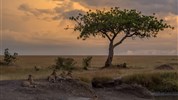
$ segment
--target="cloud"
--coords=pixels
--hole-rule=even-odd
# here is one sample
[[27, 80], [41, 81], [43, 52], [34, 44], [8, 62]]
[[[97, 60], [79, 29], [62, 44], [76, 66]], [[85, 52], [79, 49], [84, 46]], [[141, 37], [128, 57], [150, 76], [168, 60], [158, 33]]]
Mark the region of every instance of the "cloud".
[[[43, 54], [52, 55], [57, 55], [55, 54], [64, 55], [68, 55], [93, 54], [93, 52], [97, 53], [98, 54], [103, 54], [104, 51], [105, 53], [105, 49], [103, 49], [99, 40], [95, 42], [96, 44], [97, 45], [93, 45], [93, 41], [87, 41], [77, 40], [75, 36], [71, 36], [70, 38], [70, 33], [61, 34], [50, 31], [48, 32], [20, 32], [9, 30], [2, 30], [2, 35], [3, 37], [1, 41], [3, 45], [1, 49], [4, 50], [2, 49], [8, 48], [14, 52], [18, 52], [21, 55], [27, 54], [40, 55], [45, 55]], [[65, 34], [68, 34], [66, 37]]]
[[122, 55], [174, 55], [178, 54], [178, 52], [177, 51], [173, 49], [171, 50], [172, 49], [167, 50], [163, 50], [157, 49], [158, 50], [151, 49], [147, 49], [149, 50], [136, 50], [132, 51], [134, 50], [129, 50], [121, 52], [119, 53]]
[[[84, 13], [84, 11], [83, 10], [75, 9], [73, 7], [73, 2], [68, 2], [70, 3], [64, 3], [64, 5], [60, 7], [55, 7], [52, 9], [40, 9], [34, 8], [30, 6], [27, 4], [22, 4], [17, 8], [20, 10], [25, 12], [25, 14], [30, 15], [30, 14], [36, 16], [38, 18], [44, 16], [42, 17], [44, 18], [40, 18], [46, 20], [46, 18], [50, 19], [48, 18], [50, 17], [44, 17], [46, 15], [50, 16], [51, 19], [54, 20], [67, 19], [71, 16], [75, 16], [79, 14], [80, 13]], [[62, 1], [60, 0], [52, 0], [55, 1]]]
[[39, 9], [30, 7], [28, 4], [21, 4], [18, 9], [25, 12], [27, 14], [31, 14], [38, 17], [39, 16], [45, 14], [54, 14], [54, 12], [52, 10], [48, 9]]
[[61, 18], [67, 19], [72, 16], [77, 16], [80, 12], [81, 14], [86, 13], [84, 11], [80, 10], [69, 10], [71, 11], [62, 12], [58, 12], [57, 11], [58, 15], [53, 17], [52, 19], [54, 20], [58, 20], [63, 19]]
[[147, 13], [158, 13], [162, 12], [165, 13], [169, 13], [178, 14], [177, 8], [178, 2], [177, 0], [71, 0], [75, 2], [81, 2], [79, 3], [83, 5], [84, 6], [93, 7], [97, 8], [98, 7], [111, 7], [115, 6], [123, 8], [135, 9], [146, 12]]
[[54, 1], [66, 1], [64, 0], [51, 0]]

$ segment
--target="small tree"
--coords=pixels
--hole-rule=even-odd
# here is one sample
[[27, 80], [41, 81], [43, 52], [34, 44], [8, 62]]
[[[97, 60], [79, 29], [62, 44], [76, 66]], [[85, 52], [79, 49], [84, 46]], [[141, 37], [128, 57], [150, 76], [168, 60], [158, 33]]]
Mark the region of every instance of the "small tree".
[[132, 9], [131, 10], [123, 9], [125, 10], [120, 10], [119, 7], [114, 7], [116, 8], [112, 8], [109, 10], [99, 10], [93, 11], [89, 10], [87, 13], [83, 14], [79, 13], [80, 14], [76, 17], [70, 17], [70, 21], [71, 20], [76, 22], [74, 29], [74, 31], [79, 31], [80, 33], [80, 37], [79, 35], [78, 39], [82, 38], [84, 40], [92, 36], [97, 37], [95, 36], [100, 36], [103, 38], [107, 38], [109, 41], [109, 50], [108, 57], [105, 63], [105, 67], [108, 67], [112, 65], [112, 61], [114, 53], [114, 48], [123, 43], [123, 41], [130, 37], [133, 38], [137, 37], [140, 38], [149, 38], [156, 37], [158, 33], [158, 32], [162, 31], [166, 28], [172, 28], [173, 30], [173, 27], [167, 24], [163, 21], [163, 19], [158, 20], [154, 13], [152, 16], [143, 15], [142, 13]]
[[85, 58], [83, 58], [83, 69], [88, 70], [88, 66], [89, 68], [91, 66], [91, 62], [92, 58], [93, 57], [89, 56]]
[[9, 52], [9, 50], [10, 49], [6, 48], [4, 54], [4, 64], [7, 65], [14, 63], [15, 63], [15, 62], [17, 58], [16, 58], [18, 55], [18, 53], [14, 53], [12, 56]]

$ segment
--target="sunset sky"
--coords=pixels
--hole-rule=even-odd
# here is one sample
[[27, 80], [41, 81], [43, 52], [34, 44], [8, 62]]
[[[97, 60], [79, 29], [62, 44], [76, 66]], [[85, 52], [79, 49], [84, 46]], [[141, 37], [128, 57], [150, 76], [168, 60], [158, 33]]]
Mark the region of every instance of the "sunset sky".
[[115, 49], [115, 55], [178, 55], [178, 6], [178, 0], [1, 0], [1, 36], [1, 48], [0, 50], [2, 55], [5, 48], [9, 48], [11, 52], [17, 52], [21, 55], [107, 55], [108, 49], [108, 40], [100, 38], [101, 37], [93, 38], [93, 37], [84, 41], [76, 38], [80, 34], [71, 30], [63, 30], [68, 25], [73, 26], [72, 22], [68, 20], [68, 17], [74, 16], [80, 12], [85, 12], [89, 10], [108, 8], [117, 6], [121, 9], [135, 9], [147, 15], [152, 15], [154, 12], [158, 18], [162, 18], [169, 24], [176, 28], [173, 30], [167, 30], [160, 32], [157, 38], [147, 39], [141, 39], [137, 38], [134, 40], [128, 39], [122, 44]]

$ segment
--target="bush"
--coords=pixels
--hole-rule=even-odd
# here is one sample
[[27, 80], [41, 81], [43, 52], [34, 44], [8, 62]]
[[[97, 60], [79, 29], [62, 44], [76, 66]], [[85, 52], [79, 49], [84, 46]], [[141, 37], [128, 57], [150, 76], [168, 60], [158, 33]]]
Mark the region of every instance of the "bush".
[[18, 53], [14, 53], [12, 56], [9, 52], [9, 49], [7, 47], [4, 52], [4, 56], [3, 63], [1, 60], [0, 64], [3, 65], [9, 65], [13, 63], [15, 63], [16, 59], [17, 59]]
[[119, 68], [127, 68], [127, 63], [122, 63], [124, 64], [118, 64], [116, 65], [118, 69]]
[[91, 66], [91, 62], [92, 58], [93, 57], [89, 56], [85, 58], [83, 58], [83, 68], [84, 70], [88, 70], [88, 66], [89, 68]]
[[76, 64], [75, 60], [72, 58], [66, 58], [58, 57], [56, 60], [56, 64], [54, 65], [55, 69], [66, 70], [73, 70]]
[[163, 73], [159, 72], [161, 73], [152, 73], [142, 74], [138, 74], [130, 75], [123, 77], [123, 81], [126, 83], [131, 84], [139, 84], [147, 88], [152, 91], [157, 92], [178, 92], [178, 73], [176, 72], [161, 72]]

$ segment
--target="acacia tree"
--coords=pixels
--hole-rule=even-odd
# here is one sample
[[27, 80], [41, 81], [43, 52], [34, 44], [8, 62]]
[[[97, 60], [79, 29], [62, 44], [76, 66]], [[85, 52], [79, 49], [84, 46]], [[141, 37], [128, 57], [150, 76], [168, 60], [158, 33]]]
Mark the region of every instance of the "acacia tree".
[[99, 35], [103, 38], [107, 38], [109, 41], [109, 52], [108, 57], [105, 63], [105, 67], [108, 67], [112, 65], [112, 61], [114, 53], [114, 48], [121, 44], [125, 40], [130, 37], [135, 38], [135, 37], [142, 38], [149, 38], [156, 37], [159, 31], [163, 31], [164, 29], [169, 28], [173, 29], [173, 27], [169, 25], [162, 19], [158, 19], [154, 14], [150, 16], [145, 15], [140, 12], [133, 9], [130, 10], [126, 9], [122, 10], [118, 7], [114, 7], [116, 8], [112, 8], [109, 10], [100, 10], [92, 11], [90, 10], [84, 14], [79, 13], [79, 15], [75, 17], [73, 16], [69, 18], [70, 20], [75, 21], [74, 31], [79, 31], [80, 33], [80, 37], [79, 35], [78, 39], [82, 38], [84, 40], [90, 37], [90, 36], [94, 36], [95, 37]]

